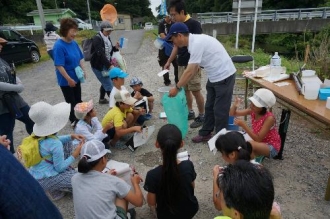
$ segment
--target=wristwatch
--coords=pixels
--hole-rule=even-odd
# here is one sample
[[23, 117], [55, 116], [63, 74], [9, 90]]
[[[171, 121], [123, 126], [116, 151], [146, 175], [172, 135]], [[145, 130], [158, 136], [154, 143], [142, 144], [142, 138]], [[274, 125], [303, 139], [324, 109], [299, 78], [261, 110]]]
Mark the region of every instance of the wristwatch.
[[175, 88], [178, 90], [182, 89], [181, 88], [177, 86], [177, 85], [176, 83]]

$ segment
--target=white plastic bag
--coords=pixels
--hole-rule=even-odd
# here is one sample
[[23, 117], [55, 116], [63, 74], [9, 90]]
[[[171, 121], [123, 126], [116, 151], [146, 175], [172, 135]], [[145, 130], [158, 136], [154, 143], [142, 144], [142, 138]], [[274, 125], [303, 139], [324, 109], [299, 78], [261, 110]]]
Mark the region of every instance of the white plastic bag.
[[127, 68], [125, 59], [123, 57], [120, 53], [121, 52], [117, 51], [115, 52], [114, 52], [111, 59], [112, 59], [111, 63], [116, 67], [118, 67], [124, 71], [125, 72], [127, 72]]

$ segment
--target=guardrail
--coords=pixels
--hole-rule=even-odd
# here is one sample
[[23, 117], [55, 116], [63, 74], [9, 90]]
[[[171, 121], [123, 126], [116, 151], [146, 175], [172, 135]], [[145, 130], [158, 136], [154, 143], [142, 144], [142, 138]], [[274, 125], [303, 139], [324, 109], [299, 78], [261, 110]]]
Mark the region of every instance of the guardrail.
[[[330, 7], [323, 7], [321, 8], [306, 8], [292, 9], [270, 10], [265, 10], [258, 14], [257, 21], [268, 21], [291, 20], [315, 19], [325, 19], [330, 17]], [[198, 21], [202, 24], [209, 23], [230, 23], [237, 22], [237, 14], [233, 14], [232, 12], [209, 12], [207, 13], [197, 13], [197, 17]], [[254, 22], [254, 13], [249, 14], [240, 14], [240, 22]]]

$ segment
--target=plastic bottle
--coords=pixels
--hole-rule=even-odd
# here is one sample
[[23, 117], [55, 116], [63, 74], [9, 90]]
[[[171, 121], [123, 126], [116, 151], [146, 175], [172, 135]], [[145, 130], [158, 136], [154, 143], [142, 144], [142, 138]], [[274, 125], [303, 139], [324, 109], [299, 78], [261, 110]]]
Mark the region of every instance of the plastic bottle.
[[127, 43], [128, 39], [123, 37], [120, 37], [119, 42], [120, 48], [126, 48], [127, 47]]
[[279, 55], [278, 56], [278, 52], [275, 52], [274, 56], [272, 56], [271, 61], [271, 66], [281, 66], [281, 59]]

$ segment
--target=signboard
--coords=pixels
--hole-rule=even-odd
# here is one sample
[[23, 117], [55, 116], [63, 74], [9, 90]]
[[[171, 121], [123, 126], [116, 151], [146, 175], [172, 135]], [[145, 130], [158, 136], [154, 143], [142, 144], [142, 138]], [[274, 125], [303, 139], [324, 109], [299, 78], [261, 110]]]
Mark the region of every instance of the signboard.
[[[255, 8], [256, 0], [240, 0], [241, 1], [240, 10], [240, 14], [254, 14], [255, 12]], [[234, 0], [233, 0], [232, 11], [233, 14], [238, 14], [238, 10], [239, 0]], [[258, 0], [258, 13], [260, 13], [262, 9], [262, 0]]]

